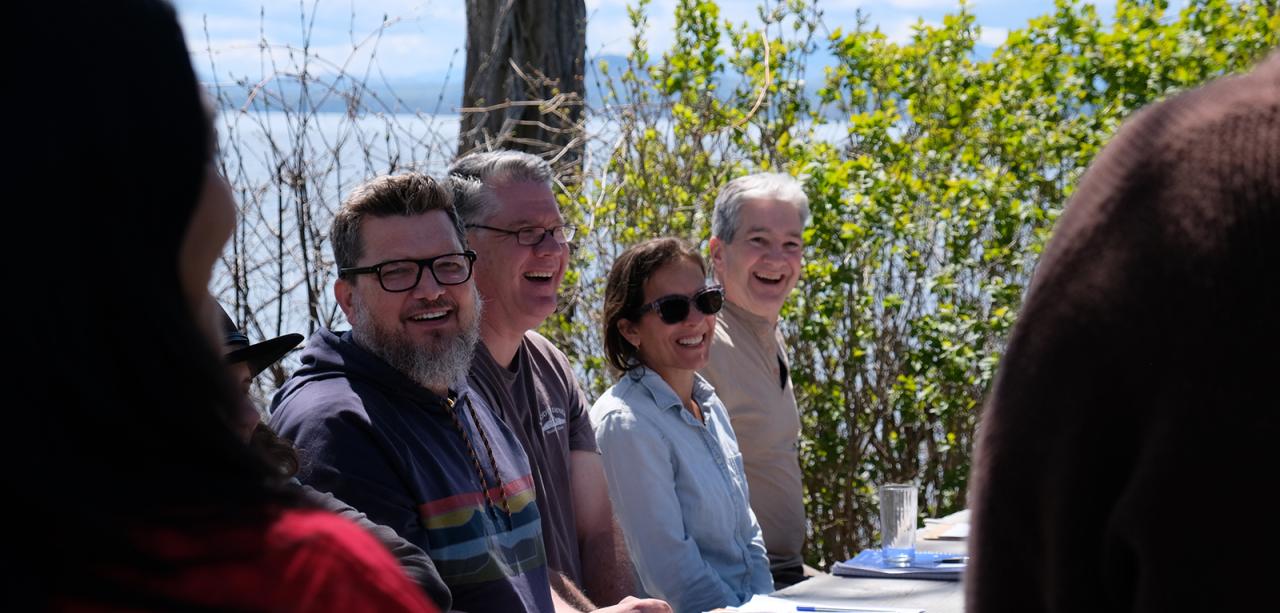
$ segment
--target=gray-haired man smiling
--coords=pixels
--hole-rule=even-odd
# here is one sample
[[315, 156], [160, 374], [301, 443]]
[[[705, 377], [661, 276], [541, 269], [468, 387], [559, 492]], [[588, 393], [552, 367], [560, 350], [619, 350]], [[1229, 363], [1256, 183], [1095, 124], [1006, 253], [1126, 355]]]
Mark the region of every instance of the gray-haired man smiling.
[[724, 285], [726, 302], [718, 320], [708, 364], [701, 373], [715, 388], [728, 411], [742, 451], [748, 481], [751, 506], [762, 528], [776, 587], [781, 588], [803, 580], [802, 551], [805, 533], [802, 478], [798, 462], [799, 415], [789, 375], [787, 351], [778, 327], [781, 307], [800, 279], [803, 253], [803, 231], [809, 217], [808, 200], [799, 183], [785, 174], [755, 174], [735, 179], [723, 187], [715, 201], [710, 254], [716, 277]]

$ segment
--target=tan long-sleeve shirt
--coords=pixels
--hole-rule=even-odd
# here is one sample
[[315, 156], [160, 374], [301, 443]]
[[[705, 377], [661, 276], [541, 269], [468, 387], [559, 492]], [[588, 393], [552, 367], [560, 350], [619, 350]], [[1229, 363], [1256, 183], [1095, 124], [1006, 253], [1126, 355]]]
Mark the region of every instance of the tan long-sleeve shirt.
[[744, 460], [751, 506], [761, 527], [772, 567], [776, 569], [801, 563], [805, 529], [802, 477], [798, 461], [800, 419], [790, 377], [785, 345], [776, 325], [726, 300], [718, 320], [709, 360], [701, 374], [712, 384], [728, 411]]

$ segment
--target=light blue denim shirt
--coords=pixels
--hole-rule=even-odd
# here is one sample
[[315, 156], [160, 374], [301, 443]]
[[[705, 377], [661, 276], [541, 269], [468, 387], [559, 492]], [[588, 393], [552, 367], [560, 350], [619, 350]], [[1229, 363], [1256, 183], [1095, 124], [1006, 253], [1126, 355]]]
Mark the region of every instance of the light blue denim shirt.
[[593, 405], [590, 414], [608, 480], [609, 494], [642, 586], [647, 595], [667, 600], [677, 613], [704, 611], [723, 606], [739, 606], [754, 594], [774, 591], [761, 530], [750, 508], [743, 461], [727, 413], [711, 385], [695, 374], [693, 397], [701, 408], [707, 423], [699, 423], [684, 407], [674, 391], [657, 373], [641, 367], [628, 372]]

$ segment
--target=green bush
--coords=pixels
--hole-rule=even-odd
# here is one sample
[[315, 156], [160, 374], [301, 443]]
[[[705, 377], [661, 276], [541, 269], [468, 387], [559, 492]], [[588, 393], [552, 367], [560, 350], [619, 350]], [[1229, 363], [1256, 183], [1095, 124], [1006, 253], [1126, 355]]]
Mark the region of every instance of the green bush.
[[[1079, 175], [1127, 115], [1144, 105], [1222, 74], [1245, 70], [1278, 42], [1280, 18], [1274, 2], [1193, 1], [1177, 15], [1167, 14], [1165, 2], [1120, 0], [1113, 23], [1103, 24], [1091, 6], [1059, 1], [1053, 14], [1032, 20], [986, 58], [974, 51], [980, 28], [964, 7], [937, 27], [920, 24], [906, 44], [894, 44], [875, 29], [835, 30], [825, 37], [822, 14], [811, 4], [795, 0], [762, 8], [760, 24], [721, 23], [715, 3], [681, 0], [676, 9], [675, 44], [657, 60], [646, 52], [646, 0], [631, 9], [634, 34], [625, 72], [604, 78], [608, 159], [571, 180], [564, 207], [591, 229], [575, 257], [574, 303], [544, 330], [569, 349], [596, 394], [612, 383], [599, 352], [598, 312], [605, 268], [624, 247], [650, 236], [671, 235], [706, 241], [715, 191], [730, 178], [761, 169], [788, 172], [803, 180], [812, 203], [804, 279], [784, 311], [783, 329], [793, 354], [793, 376], [804, 423], [801, 455], [810, 528], [807, 562], [826, 565], [876, 541], [875, 483], [917, 479], [923, 516], [963, 509], [975, 423], [1039, 254]], [[817, 91], [805, 91], [805, 68], [822, 44], [836, 57]]]

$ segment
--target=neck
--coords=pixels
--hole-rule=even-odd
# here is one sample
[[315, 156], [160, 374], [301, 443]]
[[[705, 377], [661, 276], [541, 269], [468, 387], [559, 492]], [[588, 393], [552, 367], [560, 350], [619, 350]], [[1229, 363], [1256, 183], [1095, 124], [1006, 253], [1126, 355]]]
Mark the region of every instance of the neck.
[[685, 369], [665, 370], [652, 369], [671, 387], [681, 401], [684, 407], [700, 419], [700, 412], [692, 398], [692, 391], [694, 380], [694, 371]]
[[780, 310], [769, 314], [759, 314], [743, 306], [744, 303], [726, 294], [726, 303], [747, 314], [763, 319], [769, 324], [776, 327], [780, 318]]
[[524, 331], [510, 331], [497, 329], [488, 318], [483, 318], [481, 325], [481, 339], [493, 359], [503, 368], [509, 368], [513, 360], [524, 334]]

